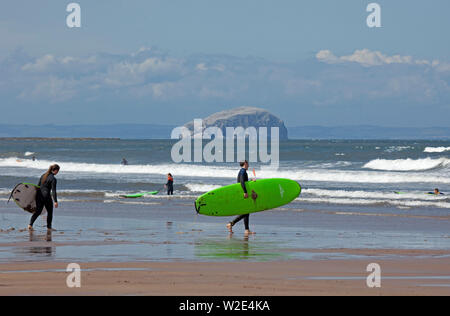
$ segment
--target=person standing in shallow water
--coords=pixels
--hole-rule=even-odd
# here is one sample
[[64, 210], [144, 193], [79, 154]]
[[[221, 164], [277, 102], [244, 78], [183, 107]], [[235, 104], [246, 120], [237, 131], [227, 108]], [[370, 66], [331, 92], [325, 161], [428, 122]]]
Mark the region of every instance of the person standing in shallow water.
[[50, 232], [52, 229], [53, 207], [58, 208], [57, 193], [56, 189], [57, 183], [56, 176], [61, 168], [56, 164], [50, 166], [47, 172], [41, 176], [38, 186], [41, 188], [37, 191], [36, 202], [37, 210], [32, 216], [28, 228], [30, 231], [33, 230], [33, 225], [36, 220], [42, 212], [44, 207], [46, 208], [47, 212], [47, 228]]
[[[246, 160], [241, 162], [240, 163], [241, 168], [238, 174], [237, 181], [239, 183], [240, 183], [244, 193], [244, 199], [247, 199], [249, 197], [245, 184], [248, 180], [248, 176], [247, 171], [249, 167], [248, 161]], [[236, 223], [243, 219], [244, 219], [245, 233], [246, 237], [250, 234], [254, 234], [254, 232], [250, 231], [249, 226], [249, 214], [243, 214], [245, 215], [240, 215], [236, 217], [233, 221], [228, 223], [227, 227], [230, 233], [233, 233], [232, 228]], [[252, 196], [252, 198], [256, 200], [257, 196], [253, 191]]]
[[167, 178], [168, 180], [165, 186], [167, 189], [167, 194], [169, 195], [173, 195], [173, 184], [174, 180], [172, 175], [170, 174], [172, 173], [168, 173]]

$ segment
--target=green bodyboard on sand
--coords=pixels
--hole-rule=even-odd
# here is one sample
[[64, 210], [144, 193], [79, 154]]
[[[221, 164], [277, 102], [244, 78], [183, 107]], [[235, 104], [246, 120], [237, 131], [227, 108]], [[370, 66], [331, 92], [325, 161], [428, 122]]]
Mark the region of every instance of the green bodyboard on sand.
[[122, 198], [137, 198], [142, 197], [146, 195], [154, 195], [158, 193], [160, 191], [151, 191], [153, 192], [148, 192], [133, 194], [125, 195], [121, 195]]
[[246, 200], [240, 183], [226, 186], [213, 190], [202, 195], [195, 201], [195, 206], [197, 213], [212, 216], [229, 216], [247, 214], [276, 208], [289, 203], [299, 196], [302, 187], [295, 181], [286, 179], [272, 178], [274, 179], [264, 179], [246, 182], [246, 188], [249, 196]]

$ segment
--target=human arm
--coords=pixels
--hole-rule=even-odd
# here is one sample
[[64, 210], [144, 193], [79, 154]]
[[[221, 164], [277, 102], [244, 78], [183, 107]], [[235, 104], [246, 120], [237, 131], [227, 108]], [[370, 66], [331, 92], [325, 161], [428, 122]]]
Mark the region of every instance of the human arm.
[[55, 204], [55, 208], [59, 207], [58, 206], [57, 193], [57, 188], [56, 190], [57, 184], [57, 179], [55, 178], [53, 178], [51, 185], [51, 189], [53, 200]]

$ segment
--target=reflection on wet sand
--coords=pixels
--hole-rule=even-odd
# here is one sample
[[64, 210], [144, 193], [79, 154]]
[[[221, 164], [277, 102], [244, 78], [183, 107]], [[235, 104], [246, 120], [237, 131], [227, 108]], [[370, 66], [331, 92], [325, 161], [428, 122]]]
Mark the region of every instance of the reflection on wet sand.
[[52, 243], [52, 230], [47, 230], [46, 234], [38, 234], [33, 231], [29, 231], [29, 241], [38, 244], [32, 246], [20, 248], [18, 252], [23, 252], [28, 253], [32, 255], [43, 255], [47, 257], [52, 257], [55, 251], [55, 247]]
[[229, 234], [227, 239], [215, 239], [211, 238], [199, 240], [195, 243], [195, 255], [198, 257], [212, 259], [212, 258], [223, 259], [249, 259], [268, 260], [285, 256], [281, 248], [279, 249], [272, 243], [262, 242], [255, 240], [249, 236], [235, 237], [234, 234]]

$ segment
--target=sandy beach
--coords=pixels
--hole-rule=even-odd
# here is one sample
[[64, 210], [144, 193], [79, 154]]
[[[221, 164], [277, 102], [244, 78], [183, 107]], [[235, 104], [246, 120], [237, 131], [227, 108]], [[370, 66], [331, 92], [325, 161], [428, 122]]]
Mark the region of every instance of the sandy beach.
[[[189, 307], [186, 298], [212, 300], [268, 298], [276, 315], [311, 312], [299, 300], [304, 296], [353, 296], [450, 296], [450, 45], [448, 40], [450, 1], [393, 1], [164, 1], [41, 1], [3, 1], [0, 19], [0, 296], [145, 296], [145, 312], [163, 311], [171, 315], [175, 306], [164, 306], [163, 301], [186, 300], [186, 306], [177, 311], [200, 311]], [[321, 311], [324, 303], [310, 310]], [[343, 304], [329, 306], [337, 311]], [[360, 308], [353, 302], [347, 309]]]
[[[93, 141], [89, 143], [67, 140], [55, 145], [43, 142], [48, 148], [48, 157], [56, 156], [69, 161], [74, 157], [82, 157], [73, 162], [62, 163], [63, 172], [58, 176], [59, 208], [55, 210], [53, 224], [56, 231], [47, 234], [45, 214], [37, 220], [32, 233], [26, 230], [30, 215], [8, 201], [11, 185], [24, 180], [36, 183], [48, 161], [17, 161], [11, 158], [0, 158], [0, 220], [0, 295], [113, 295], [222, 296], [373, 295], [450, 295], [450, 220], [448, 195], [432, 196], [425, 194], [429, 184], [415, 184], [415, 178], [448, 181], [444, 173], [369, 172], [362, 162], [320, 162], [300, 167], [290, 161], [280, 172], [286, 176], [310, 177], [309, 181], [301, 181], [303, 192], [295, 201], [276, 209], [250, 214], [250, 227], [256, 234], [245, 237], [243, 223], [239, 221], [231, 235], [225, 225], [233, 218], [198, 215], [194, 208], [194, 200], [203, 192], [236, 181], [236, 166], [160, 166], [171, 145], [163, 141]], [[380, 148], [390, 158], [394, 149], [407, 150], [395, 143], [371, 143], [365, 153], [358, 153], [365, 143], [287, 142], [283, 150], [299, 152], [297, 159], [303, 159], [304, 152], [315, 158], [317, 147], [328, 150], [332, 158], [337, 153], [347, 152], [351, 156], [364, 155], [360, 161], [376, 160]], [[123, 199], [122, 195], [145, 191], [162, 190], [160, 170], [176, 170], [175, 195], [168, 197], [165, 191], [135, 199]], [[127, 151], [126, 158], [139, 161], [140, 165], [120, 166], [104, 160], [101, 153], [119, 151]], [[77, 263], [81, 269], [81, 288], [67, 288], [66, 280], [70, 274], [66, 269], [69, 263]], [[380, 266], [381, 288], [369, 288], [367, 266], [373, 262]], [[417, 144], [407, 143], [411, 152], [421, 158], [425, 143], [416, 151]], [[27, 143], [6, 143], [12, 155]], [[42, 149], [26, 147], [28, 155]], [[86, 151], [92, 153], [92, 160], [86, 161]], [[147, 165], [148, 157], [154, 157], [153, 165]], [[257, 171], [258, 176], [271, 176], [263, 171]], [[328, 181], [331, 172], [335, 172], [332, 181]], [[439, 185], [446, 193], [449, 187]]]
[[[337, 295], [450, 295], [450, 252], [406, 251], [396, 254], [402, 257], [395, 260], [377, 260], [380, 255], [393, 254], [397, 251], [387, 250], [374, 251], [361, 249], [348, 252], [364, 252], [367, 256], [372, 256], [374, 260], [301, 260], [257, 262], [133, 262], [113, 263], [109, 262], [81, 263], [81, 288], [67, 288], [66, 279], [70, 273], [66, 272], [67, 262], [29, 262], [0, 264], [0, 295], [122, 295], [221, 296]], [[366, 270], [367, 264], [377, 262], [381, 268], [381, 288], [369, 288], [366, 283], [366, 279], [369, 274]]]

